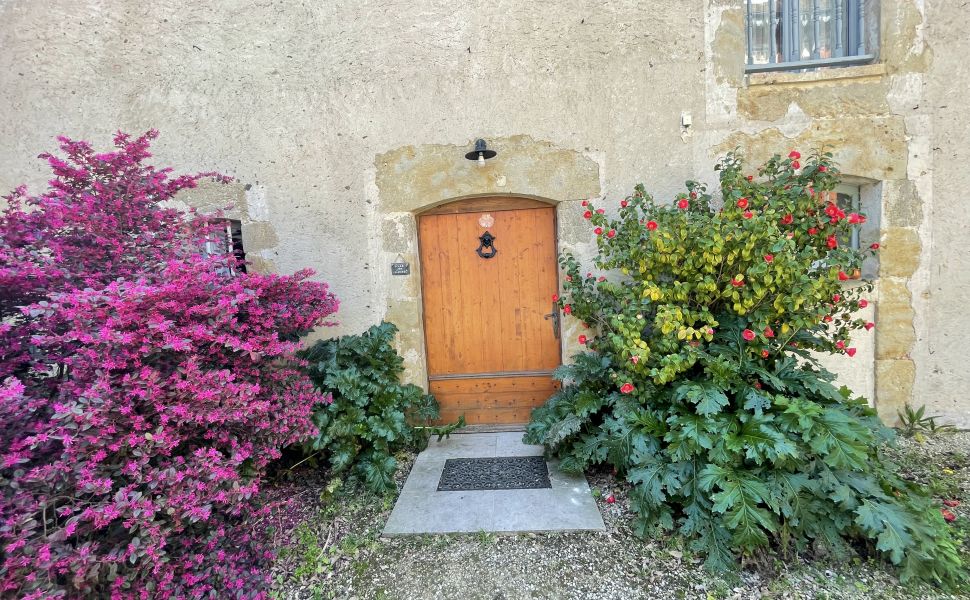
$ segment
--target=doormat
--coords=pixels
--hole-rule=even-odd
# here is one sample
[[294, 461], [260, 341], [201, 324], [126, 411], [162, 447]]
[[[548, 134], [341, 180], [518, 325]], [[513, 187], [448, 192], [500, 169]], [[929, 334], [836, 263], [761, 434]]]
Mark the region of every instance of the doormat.
[[461, 491], [531, 489], [552, 488], [544, 456], [527, 456], [525, 457], [463, 458], [446, 460], [442, 474], [436, 491]]

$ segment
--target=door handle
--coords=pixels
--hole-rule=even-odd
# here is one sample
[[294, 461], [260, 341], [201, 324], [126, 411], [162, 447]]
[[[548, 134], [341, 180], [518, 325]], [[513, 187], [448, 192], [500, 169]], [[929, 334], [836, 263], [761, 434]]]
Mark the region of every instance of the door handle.
[[544, 315], [544, 319], [549, 320], [551, 319], [552, 323], [553, 332], [556, 339], [560, 339], [560, 315], [557, 304], [553, 302], [552, 308], [552, 312], [548, 314]]

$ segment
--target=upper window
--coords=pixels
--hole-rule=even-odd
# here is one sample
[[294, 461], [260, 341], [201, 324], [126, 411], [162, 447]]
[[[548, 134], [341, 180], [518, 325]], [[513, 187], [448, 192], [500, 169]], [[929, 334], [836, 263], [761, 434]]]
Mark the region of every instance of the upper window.
[[203, 249], [203, 254], [208, 256], [232, 254], [236, 260], [235, 268], [229, 268], [229, 274], [235, 274], [236, 271], [246, 274], [246, 257], [243, 245], [241, 221], [232, 219], [218, 219], [213, 221], [214, 226], [212, 239], [207, 240]]
[[855, 0], [746, 0], [747, 72], [806, 69], [823, 66], [834, 66], [866, 63], [874, 59], [874, 43], [871, 38], [876, 28], [871, 22], [876, 0]]

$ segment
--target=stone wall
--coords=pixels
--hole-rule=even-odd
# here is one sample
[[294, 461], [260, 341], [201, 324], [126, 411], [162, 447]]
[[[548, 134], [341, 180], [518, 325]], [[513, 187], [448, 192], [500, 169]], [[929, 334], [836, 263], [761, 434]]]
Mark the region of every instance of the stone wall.
[[[833, 363], [851, 387], [872, 397], [887, 421], [904, 402], [927, 405], [954, 421], [970, 426], [960, 351], [970, 329], [960, 313], [967, 284], [967, 103], [961, 96], [969, 83], [966, 10], [944, 0], [881, 0], [879, 64], [802, 73], [744, 76], [743, 2], [722, 0], [523, 3], [512, 0], [472, 3], [419, 0], [350, 0], [316, 3], [227, 0], [194, 3], [172, 0], [0, 0], [0, 190], [25, 182], [38, 189], [46, 179], [42, 163], [31, 158], [51, 147], [60, 133], [107, 144], [113, 130], [161, 129], [156, 160], [182, 171], [219, 170], [237, 178], [229, 187], [207, 186], [181, 198], [188, 204], [209, 208], [232, 204], [230, 215], [242, 221], [247, 251], [258, 269], [291, 272], [308, 265], [333, 286], [342, 301], [338, 334], [360, 331], [385, 317], [399, 324], [411, 379], [424, 384], [419, 267], [410, 278], [390, 277], [389, 265], [399, 254], [416, 264], [414, 212], [437, 202], [488, 193], [536, 196], [559, 204], [560, 243], [586, 257], [592, 246], [574, 205], [583, 197], [605, 197], [609, 206], [642, 181], [658, 198], [670, 198], [686, 179], [715, 180], [711, 167], [719, 154], [738, 146], [754, 160], [827, 144], [880, 216], [882, 247], [876, 296], [877, 329], [857, 341], [858, 355]], [[500, 153], [481, 170], [462, 157], [478, 136]], [[692, 127], [681, 127], [684, 113], [692, 116]]]

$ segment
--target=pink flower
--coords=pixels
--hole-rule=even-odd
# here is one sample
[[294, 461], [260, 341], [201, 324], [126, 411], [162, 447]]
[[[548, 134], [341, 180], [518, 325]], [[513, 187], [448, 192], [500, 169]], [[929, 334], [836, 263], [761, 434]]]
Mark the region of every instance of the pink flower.
[[605, 213], [605, 209], [596, 209], [596, 213], [601, 215]]
[[753, 213], [750, 211], [745, 211], [742, 215], [745, 219], [749, 219], [753, 218]]
[[781, 224], [786, 225], [790, 225], [793, 221], [793, 215], [791, 214], [787, 214], [780, 220]]
[[858, 303], [860, 309], [861, 308], [866, 308], [868, 305], [868, 301], [865, 299], [860, 299]]
[[768, 358], [770, 354], [768, 350], [767, 349], [763, 349], [761, 353], [762, 358]]
[[657, 229], [658, 225], [655, 221], [651, 220], [649, 221], [648, 221], [646, 225], [646, 229], [653, 231]]
[[610, 229], [607, 233], [607, 237], [611, 239], [615, 237], [616, 235], [616, 230], [614, 229]]
[[571, 305], [567, 304], [563, 307], [563, 311], [565, 315], [570, 315], [572, 311]]
[[628, 205], [628, 201], [626, 200], [621, 200], [620, 203], [621, 208], [626, 208]]
[[560, 298], [558, 294], [553, 294], [552, 297], [552, 301], [554, 302], [558, 302]]
[[827, 167], [824, 165], [819, 165], [818, 170], [820, 172], [825, 172], [827, 171]]
[[767, 263], [771, 263], [773, 260], [773, 255], [771, 254], [767, 254], [763, 256], [764, 261]]
[[829, 235], [826, 241], [827, 245], [830, 249], [834, 249], [838, 247], [838, 243], [837, 238], [833, 235]]
[[800, 169], [800, 165], [799, 161], [795, 160], [796, 161], [792, 161], [791, 165], [793, 169], [797, 170]]
[[809, 235], [815, 236], [818, 232], [818, 229], [814, 227], [810, 227], [808, 230]]
[[941, 513], [943, 517], [946, 522], [951, 522], [955, 521], [957, 517], [954, 513], [950, 511], [945, 508], [941, 509]]
[[880, 248], [880, 244], [878, 243], [874, 243], [870, 245], [870, 249], [874, 250], [878, 250]]
[[796, 160], [801, 158], [801, 154], [797, 151], [793, 150], [789, 153], [788, 157], [791, 159], [795, 159]]
[[679, 209], [684, 210], [685, 210], [689, 207], [689, 203], [687, 199], [682, 198], [678, 201], [677, 205]]
[[585, 219], [591, 219], [592, 215], [592, 212], [588, 210], [583, 213], [584, 220]]
[[849, 276], [843, 271], [839, 271], [838, 275], [838, 279], [841, 281], [845, 281], [849, 279]]
[[875, 326], [876, 325], [872, 322], [866, 322], [864, 326], [866, 330], [872, 330]]
[[601, 227], [596, 227], [594, 230], [594, 232], [597, 236], [602, 234], [603, 232], [603, 228]]
[[765, 328], [764, 333], [765, 337], [767, 338], [771, 338], [775, 337], [775, 333], [771, 327], [770, 326]]
[[751, 341], [755, 339], [756, 335], [751, 329], [746, 329], [742, 331], [742, 336], [746, 341]]
[[585, 207], [589, 206], [589, 204], [588, 200], [584, 200], [581, 202], [581, 206]]
[[615, 495], [611, 494], [605, 498], [605, 502], [609, 504], [613, 504], [616, 502]]
[[628, 382], [623, 384], [620, 388], [621, 393], [625, 394], [629, 394], [633, 392], [635, 389], [633, 385]]
[[587, 343], [588, 339], [586, 335], [580, 335], [579, 334], [578, 339], [579, 344], [585, 345]]
[[846, 348], [846, 352], [849, 357], [853, 357], [856, 353], [857, 349], [853, 347]]
[[832, 299], [834, 303], [838, 303], [840, 302], [842, 298], [840, 294], [837, 293], [832, 296]]
[[845, 348], [845, 343], [843, 340], [839, 340], [835, 342], [835, 347], [840, 350]]
[[747, 198], [743, 197], [736, 202], [737, 207], [743, 210], [747, 208], [748, 206], [748, 202]]
[[630, 360], [634, 363], [632, 364], [638, 364], [640, 360], [640, 356], [638, 355], [633, 355]]

